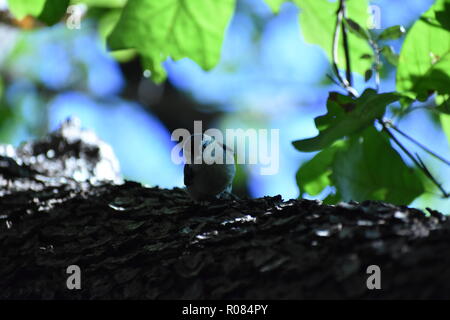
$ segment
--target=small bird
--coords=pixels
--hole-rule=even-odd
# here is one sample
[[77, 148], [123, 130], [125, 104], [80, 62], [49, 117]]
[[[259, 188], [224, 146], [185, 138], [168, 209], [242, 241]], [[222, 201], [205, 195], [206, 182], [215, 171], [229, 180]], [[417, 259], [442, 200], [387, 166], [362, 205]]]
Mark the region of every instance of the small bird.
[[[224, 197], [231, 196], [231, 189], [236, 170], [233, 151], [221, 142], [215, 140], [213, 137], [203, 134], [195, 139], [198, 134], [194, 134], [184, 143], [183, 152], [186, 162], [184, 169], [184, 182], [187, 192], [194, 201], [199, 201], [210, 200]], [[221, 155], [223, 156], [221, 163], [214, 163], [214, 160], [218, 160]], [[223, 151], [216, 155], [216, 150]]]

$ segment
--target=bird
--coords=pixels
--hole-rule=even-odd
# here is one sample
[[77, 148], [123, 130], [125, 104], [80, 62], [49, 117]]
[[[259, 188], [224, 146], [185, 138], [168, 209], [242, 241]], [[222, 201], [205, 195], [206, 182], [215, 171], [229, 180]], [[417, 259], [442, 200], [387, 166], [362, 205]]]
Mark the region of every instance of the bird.
[[223, 143], [208, 135], [204, 134], [192, 134], [185, 142], [183, 146], [183, 154], [186, 162], [184, 166], [184, 183], [188, 194], [195, 202], [199, 202], [221, 198], [233, 197], [232, 192], [232, 183], [236, 172], [236, 168], [234, 158], [234, 152]]

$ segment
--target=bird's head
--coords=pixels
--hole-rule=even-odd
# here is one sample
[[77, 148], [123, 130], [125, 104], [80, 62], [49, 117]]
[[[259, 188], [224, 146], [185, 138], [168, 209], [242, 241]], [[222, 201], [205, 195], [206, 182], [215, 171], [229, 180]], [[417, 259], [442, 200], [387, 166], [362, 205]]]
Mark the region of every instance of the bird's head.
[[219, 153], [223, 156], [227, 155], [233, 157], [233, 150], [229, 148], [221, 142], [216, 140], [215, 138], [205, 134], [193, 134], [187, 140], [184, 144], [183, 149], [183, 153], [185, 158], [187, 162], [191, 164], [195, 163], [195, 158], [198, 161], [203, 159], [203, 154], [206, 152], [207, 155], [211, 157], [216, 157], [215, 150], [217, 146], [222, 149], [223, 152]]

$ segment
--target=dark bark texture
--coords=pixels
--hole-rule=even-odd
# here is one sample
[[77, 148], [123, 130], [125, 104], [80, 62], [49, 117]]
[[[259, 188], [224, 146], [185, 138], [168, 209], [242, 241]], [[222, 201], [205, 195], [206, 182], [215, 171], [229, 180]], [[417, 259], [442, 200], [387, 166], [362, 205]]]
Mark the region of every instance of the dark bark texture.
[[[279, 196], [256, 199], [222, 200], [199, 204], [193, 203], [181, 189], [147, 188], [135, 182], [121, 182], [113, 157], [101, 142], [89, 138], [73, 123], [68, 122], [58, 131], [41, 140], [29, 143], [16, 149], [3, 146], [0, 167], [0, 299], [287, 299], [348, 298], [369, 299], [392, 298], [450, 298], [450, 223], [446, 216], [430, 209], [427, 215], [418, 210], [374, 201], [344, 203], [335, 206], [323, 205], [319, 201], [299, 200], [283, 201]], [[81, 290], [69, 290], [66, 285], [69, 265], [78, 265], [81, 270]], [[377, 264], [381, 271], [381, 290], [367, 289], [367, 267]]]

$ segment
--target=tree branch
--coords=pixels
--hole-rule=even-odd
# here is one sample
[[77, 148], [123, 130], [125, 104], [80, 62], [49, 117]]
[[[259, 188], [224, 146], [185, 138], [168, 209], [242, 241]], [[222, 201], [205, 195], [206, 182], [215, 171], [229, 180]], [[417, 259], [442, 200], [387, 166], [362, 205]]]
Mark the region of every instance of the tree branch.
[[370, 39], [369, 42], [369, 44], [371, 47], [375, 57], [375, 61], [372, 68], [375, 72], [375, 76], [376, 90], [379, 91], [380, 85], [380, 72], [379, 72], [381, 64], [380, 53], [378, 45], [375, 40]]
[[449, 161], [435, 153], [419, 142], [396, 127], [391, 121], [384, 121], [384, 123], [398, 133], [418, 146], [431, 155], [444, 163], [449, 166], [450, 166], [450, 161]]
[[[337, 16], [334, 35], [333, 37], [332, 52], [332, 63], [333, 69], [341, 85], [351, 96], [355, 97], [359, 96], [357, 92], [352, 86], [351, 68], [348, 41], [345, 27], [343, 23], [344, 14], [345, 8], [345, 0], [340, 0], [339, 5], [337, 12]], [[347, 71], [346, 73], [347, 77], [345, 79], [340, 75], [338, 66], [339, 60], [339, 35], [342, 27], [344, 38], [344, 50], [346, 59]]]
[[350, 86], [353, 86], [353, 81], [351, 67], [351, 63], [349, 47], [347, 31], [345, 23], [343, 23], [343, 19], [347, 18], [346, 17], [346, 1], [344, 0], [340, 0], [340, 11], [342, 12], [341, 23], [342, 27], [343, 43], [344, 51], [346, 62], [346, 77], [348, 82]]
[[419, 157], [416, 159], [402, 144], [393, 134], [387, 127], [385, 123], [380, 119], [378, 119], [379, 122], [382, 126], [384, 131], [388, 134], [392, 141], [394, 141], [402, 150], [421, 170], [439, 189], [442, 193], [444, 198], [449, 198], [450, 196], [445, 190], [442, 186], [434, 177]]

